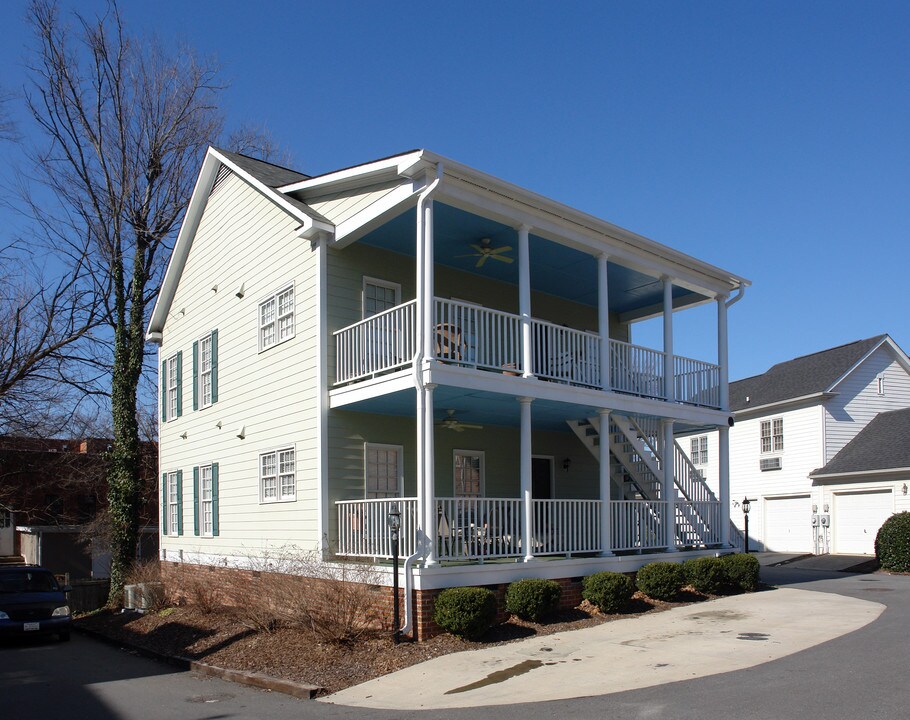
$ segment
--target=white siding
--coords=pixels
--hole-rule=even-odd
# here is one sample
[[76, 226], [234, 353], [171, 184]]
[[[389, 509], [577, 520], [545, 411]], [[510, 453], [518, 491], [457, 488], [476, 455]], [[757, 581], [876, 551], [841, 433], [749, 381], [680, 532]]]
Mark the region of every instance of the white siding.
[[[299, 223], [233, 175], [212, 196], [199, 226], [165, 326], [160, 354], [163, 358], [179, 350], [183, 353], [183, 416], [160, 427], [160, 471], [183, 470], [183, 537], [163, 537], [162, 547], [171, 559], [179, 548], [186, 554], [202, 553], [231, 561], [261, 554], [264, 548], [292, 544], [309, 549], [317, 544], [317, 379], [316, 374], [318, 285], [317, 262], [309, 243], [295, 237]], [[297, 501], [264, 505], [259, 502], [258, 458], [260, 452], [293, 445], [297, 452]], [[258, 347], [258, 302], [293, 281], [295, 288], [296, 337], [260, 353]], [[220, 536], [211, 539], [193, 535], [193, 466], [219, 462]], [[218, 402], [204, 410], [192, 410], [192, 341], [218, 328]], [[241, 299], [235, 295], [242, 283], [246, 292]], [[240, 427], [245, 427], [245, 440], [237, 437]]]
[[307, 199], [307, 204], [337, 226], [373, 204], [381, 200], [400, 186], [400, 181], [394, 181], [369, 188], [346, 191], [320, 197]]
[[[910, 407], [910, 376], [896, 360], [890, 349], [880, 347], [835, 388], [838, 395], [825, 403], [826, 417], [826, 447], [825, 462], [829, 461], [863, 428], [879, 413]], [[879, 396], [877, 377], [884, 375], [884, 396]]]

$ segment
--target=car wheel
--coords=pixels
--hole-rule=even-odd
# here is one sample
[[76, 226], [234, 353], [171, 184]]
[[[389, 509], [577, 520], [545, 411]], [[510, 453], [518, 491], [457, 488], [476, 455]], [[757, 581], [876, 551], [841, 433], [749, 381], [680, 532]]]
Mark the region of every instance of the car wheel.
[[70, 640], [70, 632], [68, 629], [67, 631], [63, 631], [58, 633], [59, 640], [62, 642], [66, 642]]

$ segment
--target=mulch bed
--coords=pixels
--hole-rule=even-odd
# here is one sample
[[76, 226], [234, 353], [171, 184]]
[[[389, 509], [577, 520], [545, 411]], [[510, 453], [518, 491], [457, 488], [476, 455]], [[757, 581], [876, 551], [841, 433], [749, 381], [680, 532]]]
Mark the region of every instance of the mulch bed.
[[445, 654], [502, 644], [530, 637], [586, 628], [617, 619], [631, 617], [703, 600], [708, 598], [695, 592], [684, 592], [672, 603], [657, 601], [637, 593], [626, 610], [617, 614], [602, 614], [586, 602], [575, 609], [556, 613], [547, 622], [533, 623], [514, 618], [493, 627], [481, 640], [474, 642], [444, 634], [419, 643], [405, 642], [394, 645], [388, 636], [363, 637], [352, 643], [340, 644], [319, 642], [304, 628], [282, 627], [268, 633], [249, 629], [227, 612], [204, 612], [189, 606], [170, 608], [158, 613], [126, 613], [104, 610], [76, 619], [76, 625], [118, 642], [164, 655], [184, 657], [224, 668], [264, 673], [271, 676], [320, 686], [330, 693]]

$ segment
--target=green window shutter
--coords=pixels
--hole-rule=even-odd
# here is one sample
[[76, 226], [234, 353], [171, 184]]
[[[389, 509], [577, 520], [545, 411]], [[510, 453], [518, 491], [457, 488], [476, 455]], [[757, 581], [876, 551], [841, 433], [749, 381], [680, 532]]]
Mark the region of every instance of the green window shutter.
[[197, 466], [193, 468], [193, 503], [194, 533], [195, 537], [200, 535], [200, 519], [199, 496], [199, 467]]
[[183, 497], [182, 474], [182, 470], [178, 470], [176, 474], [177, 476], [176, 480], [177, 484], [177, 508], [176, 535], [183, 535]]
[[167, 388], [166, 361], [162, 361], [161, 366], [161, 371], [159, 380], [161, 396], [161, 421], [164, 422], [167, 420], [166, 412]]
[[179, 417], [182, 415], [182, 351], [177, 353], [176, 360], [176, 371], [177, 377], [176, 388], [177, 392], [176, 403], [176, 416]]
[[168, 507], [167, 500], [167, 473], [162, 473], [161, 492], [161, 535], [164, 536], [168, 534], [167, 511]]
[[212, 331], [211, 340], [211, 365], [212, 369], [211, 373], [212, 393], [212, 403], [217, 402], [218, 398], [218, 330], [216, 329]]
[[192, 386], [192, 391], [193, 409], [194, 411], [199, 409], [199, 403], [197, 395], [199, 368], [199, 352], [198, 341], [194, 341], [192, 348], [192, 359], [193, 373], [192, 377], [193, 381]]
[[212, 463], [212, 491], [213, 505], [212, 509], [213, 513], [213, 523], [212, 532], [213, 536], [219, 536], [219, 482], [218, 463]]

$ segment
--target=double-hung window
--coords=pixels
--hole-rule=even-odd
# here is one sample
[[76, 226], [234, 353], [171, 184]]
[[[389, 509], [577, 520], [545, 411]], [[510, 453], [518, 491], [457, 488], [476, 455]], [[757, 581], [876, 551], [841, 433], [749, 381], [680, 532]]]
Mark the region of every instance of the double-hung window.
[[172, 536], [182, 535], [182, 470], [162, 473], [161, 500], [162, 534]]
[[454, 450], [454, 493], [456, 497], [465, 498], [478, 498], [483, 496], [484, 453], [480, 451], [462, 450]]
[[707, 436], [691, 437], [690, 454], [690, 460], [695, 465], [703, 465], [708, 463], [708, 440]]
[[260, 352], [294, 337], [295, 331], [295, 306], [294, 285], [282, 289], [259, 304], [259, 346]]
[[386, 498], [400, 497], [403, 483], [402, 472], [402, 462], [403, 450], [402, 446], [369, 443], [365, 445], [365, 499]]
[[260, 486], [261, 502], [265, 503], [285, 501], [292, 501], [296, 499], [296, 477], [295, 454], [294, 448], [285, 448], [271, 452], [260, 454]]
[[218, 463], [212, 463], [194, 468], [194, 534], [212, 537], [219, 536]]
[[195, 410], [208, 407], [218, 401], [218, 364], [217, 357], [218, 333], [217, 329], [193, 343], [193, 409]]
[[761, 437], [761, 453], [782, 452], [784, 448], [783, 425], [783, 418], [773, 418], [773, 419], [761, 421], [760, 431]]
[[164, 423], [182, 415], [182, 352], [178, 352], [163, 361], [161, 365], [160, 385], [161, 389], [161, 419]]

